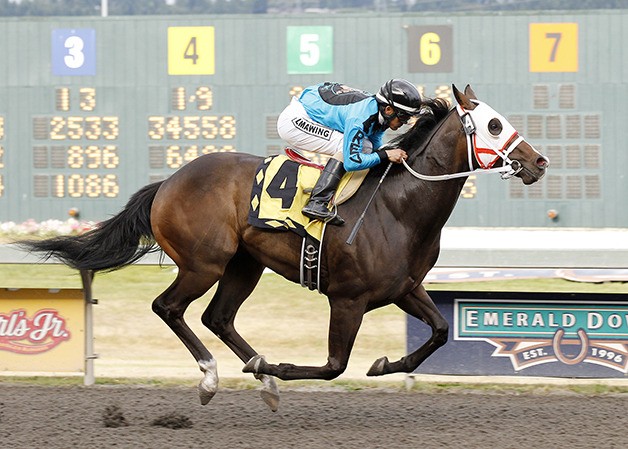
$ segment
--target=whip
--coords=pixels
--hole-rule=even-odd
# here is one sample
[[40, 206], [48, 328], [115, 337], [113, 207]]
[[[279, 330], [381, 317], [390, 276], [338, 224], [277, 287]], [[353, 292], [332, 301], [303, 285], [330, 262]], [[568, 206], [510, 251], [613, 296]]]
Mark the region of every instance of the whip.
[[362, 225], [364, 220], [365, 215], [369, 207], [380, 187], [384, 179], [388, 173], [392, 165], [390, 161], [387, 167], [381, 177], [373, 192], [362, 213], [358, 220], [354, 226], [347, 240], [346, 239], [346, 244], [351, 245], [355, 239], [358, 231]]

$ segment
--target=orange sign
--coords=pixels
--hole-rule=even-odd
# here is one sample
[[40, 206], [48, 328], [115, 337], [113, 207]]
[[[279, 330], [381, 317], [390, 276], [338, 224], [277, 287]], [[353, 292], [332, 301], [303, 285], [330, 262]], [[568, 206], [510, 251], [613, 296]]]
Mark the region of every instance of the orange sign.
[[0, 370], [20, 372], [83, 372], [85, 368], [85, 304], [83, 291], [79, 289], [0, 289]]

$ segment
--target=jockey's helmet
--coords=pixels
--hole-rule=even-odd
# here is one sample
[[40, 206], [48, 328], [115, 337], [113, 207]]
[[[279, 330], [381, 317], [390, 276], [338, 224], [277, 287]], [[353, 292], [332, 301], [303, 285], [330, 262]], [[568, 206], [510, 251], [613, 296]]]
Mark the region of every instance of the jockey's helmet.
[[391, 79], [381, 86], [375, 97], [382, 108], [386, 106], [391, 106], [396, 114], [388, 116], [384, 115], [387, 120], [391, 120], [395, 116], [399, 116], [402, 120], [419, 114], [422, 103], [422, 98], [416, 86], [408, 81], [403, 79]]

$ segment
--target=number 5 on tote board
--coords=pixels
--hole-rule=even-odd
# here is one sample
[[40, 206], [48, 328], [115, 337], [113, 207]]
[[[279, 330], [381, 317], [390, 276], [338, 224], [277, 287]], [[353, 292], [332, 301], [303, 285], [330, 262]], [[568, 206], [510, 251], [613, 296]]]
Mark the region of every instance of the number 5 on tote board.
[[330, 26], [314, 26], [310, 27], [290, 26], [287, 29], [287, 74], [327, 74], [333, 72], [333, 28]]

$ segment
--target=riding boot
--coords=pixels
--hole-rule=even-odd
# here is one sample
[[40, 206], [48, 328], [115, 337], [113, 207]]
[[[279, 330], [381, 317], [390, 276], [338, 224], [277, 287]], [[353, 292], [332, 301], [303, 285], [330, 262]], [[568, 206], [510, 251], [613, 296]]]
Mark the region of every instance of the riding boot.
[[328, 224], [340, 226], [344, 224], [344, 220], [335, 213], [328, 209], [329, 204], [336, 190], [345, 171], [342, 162], [336, 159], [330, 158], [313, 188], [309, 202], [302, 210], [302, 214], [312, 219], [326, 221]]

